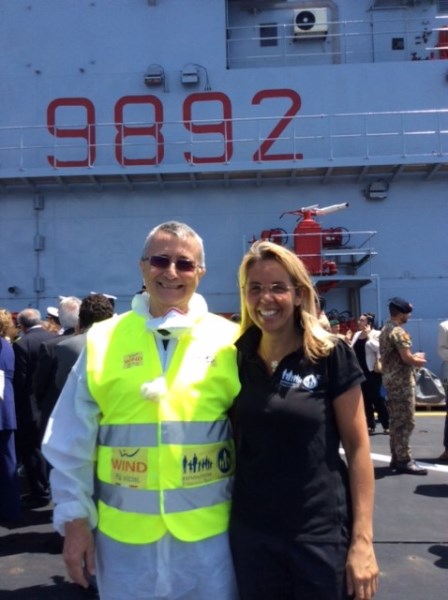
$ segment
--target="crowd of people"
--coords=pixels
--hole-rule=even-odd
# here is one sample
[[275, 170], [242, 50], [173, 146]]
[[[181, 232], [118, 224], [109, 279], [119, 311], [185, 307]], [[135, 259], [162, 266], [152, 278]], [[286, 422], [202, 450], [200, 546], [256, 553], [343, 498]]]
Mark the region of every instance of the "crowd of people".
[[[0, 467], [0, 520], [10, 521], [18, 518], [23, 510], [32, 509], [47, 505], [50, 501], [49, 464], [42, 454], [41, 445], [47, 423], [69, 371], [80, 353], [85, 342], [85, 332], [94, 322], [113, 316], [113, 305], [103, 294], [90, 294], [82, 300], [75, 297], [60, 297], [58, 307], [48, 307], [45, 318], [37, 308], [26, 308], [19, 312], [14, 319], [10, 311], [0, 308], [0, 368], [4, 382], [4, 390], [0, 404], [0, 438], [1, 442]], [[25, 485], [19, 486], [18, 473], [24, 477]], [[20, 487], [27, 491], [20, 495]]]
[[[1, 478], [0, 519], [16, 519], [22, 510], [54, 502], [54, 527], [64, 538], [63, 556], [70, 578], [87, 589], [94, 582], [102, 599], [117, 600], [127, 597], [174, 600], [261, 600], [281, 599], [370, 600], [377, 592], [379, 571], [373, 546], [374, 476], [369, 441], [378, 421], [390, 441], [392, 471], [423, 476], [427, 472], [413, 460], [409, 444], [414, 422], [414, 370], [427, 362], [422, 353], [412, 351], [412, 342], [404, 327], [413, 305], [397, 296], [389, 301], [390, 318], [379, 332], [373, 313], [360, 314], [356, 333], [344, 336], [326, 318], [323, 299], [318, 297], [303, 262], [290, 250], [265, 240], [253, 243], [239, 267], [240, 319], [228, 319], [212, 314], [197, 289], [207, 270], [202, 238], [186, 224], [171, 221], [152, 228], [144, 242], [139, 264], [144, 285], [132, 302], [131, 310], [116, 316], [113, 296], [92, 292], [84, 298], [60, 297], [58, 307], [48, 307], [44, 320], [36, 308], [20, 311], [15, 324], [9, 311], [0, 309], [0, 368], [2, 375], [0, 410]], [[27, 479], [29, 494], [19, 496], [18, 463]], [[448, 461], [448, 418], [445, 427], [445, 450], [440, 459]], [[448, 353], [448, 320], [442, 346]]]

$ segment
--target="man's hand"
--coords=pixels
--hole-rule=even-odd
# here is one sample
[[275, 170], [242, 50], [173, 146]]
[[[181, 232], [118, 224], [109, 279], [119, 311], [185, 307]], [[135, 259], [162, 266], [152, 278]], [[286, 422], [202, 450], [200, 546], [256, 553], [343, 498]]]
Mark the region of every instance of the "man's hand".
[[85, 588], [89, 587], [88, 575], [95, 576], [94, 555], [94, 541], [92, 532], [88, 524], [86, 519], [76, 519], [65, 523], [65, 536], [63, 550], [63, 558], [70, 578], [75, 582]]

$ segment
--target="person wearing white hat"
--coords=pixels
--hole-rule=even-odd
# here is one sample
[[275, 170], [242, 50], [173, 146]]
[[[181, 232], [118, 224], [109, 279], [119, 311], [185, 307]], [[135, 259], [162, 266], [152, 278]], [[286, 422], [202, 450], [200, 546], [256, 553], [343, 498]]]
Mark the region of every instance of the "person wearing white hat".
[[48, 306], [47, 309], [47, 317], [50, 317], [56, 319], [59, 323], [59, 311], [57, 307], [52, 306]]
[[59, 318], [59, 311], [57, 307], [53, 306], [48, 306], [46, 310], [46, 327], [47, 329], [56, 333], [61, 333], [61, 328]]

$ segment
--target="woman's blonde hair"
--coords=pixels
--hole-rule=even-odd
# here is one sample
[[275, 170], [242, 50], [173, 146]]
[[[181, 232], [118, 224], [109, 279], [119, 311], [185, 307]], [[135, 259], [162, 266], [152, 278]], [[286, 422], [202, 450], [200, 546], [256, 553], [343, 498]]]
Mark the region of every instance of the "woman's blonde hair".
[[11, 312], [6, 309], [0, 308], [0, 337], [6, 338], [10, 340], [14, 340], [17, 334], [17, 329], [14, 322]]
[[337, 337], [326, 331], [321, 325], [317, 317], [318, 296], [304, 264], [293, 252], [286, 248], [272, 242], [260, 240], [254, 243], [244, 257], [239, 269], [239, 279], [241, 310], [241, 334], [254, 324], [249, 314], [245, 293], [245, 289], [250, 269], [255, 264], [262, 261], [274, 260], [286, 270], [301, 299], [300, 305], [296, 307], [296, 322], [303, 335], [303, 348], [305, 356], [309, 360], [314, 361], [323, 356], [327, 356], [336, 343]]

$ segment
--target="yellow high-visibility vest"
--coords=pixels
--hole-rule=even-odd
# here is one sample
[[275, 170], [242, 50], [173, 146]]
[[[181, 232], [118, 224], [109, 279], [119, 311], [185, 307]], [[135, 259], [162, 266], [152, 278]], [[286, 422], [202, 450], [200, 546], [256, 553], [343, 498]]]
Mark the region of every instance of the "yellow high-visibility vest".
[[[101, 412], [97, 453], [98, 527], [102, 532], [115, 540], [130, 544], [142, 544], [156, 541], [168, 531], [182, 541], [196, 541], [222, 533], [227, 530], [232, 478], [235, 462], [235, 456], [231, 427], [226, 414], [240, 388], [234, 342], [238, 327], [221, 317], [209, 314], [200, 320], [192, 330], [179, 338], [167, 370], [163, 373], [154, 335], [146, 330], [145, 318], [131, 312], [97, 324], [89, 331], [87, 338], [87, 382], [91, 394], [98, 404]], [[148, 399], [142, 396], [141, 385], [165, 377], [166, 393], [155, 399]]]

